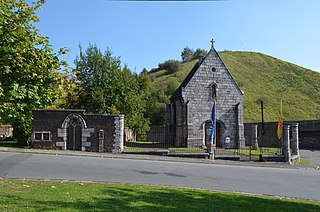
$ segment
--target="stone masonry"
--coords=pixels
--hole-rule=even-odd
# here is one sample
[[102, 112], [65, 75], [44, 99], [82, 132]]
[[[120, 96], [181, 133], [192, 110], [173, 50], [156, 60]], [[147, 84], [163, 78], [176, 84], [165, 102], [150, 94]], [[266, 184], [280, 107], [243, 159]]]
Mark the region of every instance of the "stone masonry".
[[241, 148], [245, 146], [244, 137], [243, 112], [242, 103], [244, 93], [243, 93], [226, 67], [213, 46], [204, 59], [200, 60], [193, 68], [180, 86], [170, 99], [170, 105], [167, 106], [167, 125], [169, 132], [175, 136], [176, 146], [185, 146], [190, 147], [200, 145], [205, 145], [208, 141], [208, 131], [211, 131], [211, 114], [213, 103], [216, 102], [216, 137], [215, 142], [218, 147], [227, 148]]
[[124, 115], [110, 115], [102, 114], [98, 115], [90, 114], [85, 114], [85, 110], [33, 110], [33, 116], [31, 145], [36, 148], [41, 148], [65, 150], [85, 151], [102, 152], [108, 152], [121, 153], [123, 149], [123, 145]]

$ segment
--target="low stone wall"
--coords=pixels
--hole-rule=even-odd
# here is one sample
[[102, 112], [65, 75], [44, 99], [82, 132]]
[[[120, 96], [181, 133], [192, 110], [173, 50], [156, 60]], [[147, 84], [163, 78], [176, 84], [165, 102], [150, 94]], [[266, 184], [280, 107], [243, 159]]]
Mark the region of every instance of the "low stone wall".
[[[320, 149], [320, 120], [304, 120], [302, 121], [286, 121], [282, 124], [287, 125], [292, 125], [295, 123], [299, 123], [299, 149]], [[277, 137], [277, 122], [264, 122], [264, 134], [262, 138], [261, 123], [244, 123], [245, 133], [244, 131], [245, 136], [246, 146], [250, 146], [252, 140], [254, 136], [254, 131], [252, 130], [254, 125], [258, 125], [258, 139], [259, 147], [267, 146], [270, 147], [277, 147], [281, 144]], [[290, 133], [290, 137], [292, 136]]]
[[119, 153], [123, 150], [124, 126], [124, 115], [90, 114], [85, 114], [84, 110], [33, 110], [33, 116], [31, 145], [36, 148], [56, 149], [65, 150], [91, 151], [96, 152], [110, 152]]
[[13, 135], [13, 129], [11, 125], [0, 125], [0, 137], [12, 137]]

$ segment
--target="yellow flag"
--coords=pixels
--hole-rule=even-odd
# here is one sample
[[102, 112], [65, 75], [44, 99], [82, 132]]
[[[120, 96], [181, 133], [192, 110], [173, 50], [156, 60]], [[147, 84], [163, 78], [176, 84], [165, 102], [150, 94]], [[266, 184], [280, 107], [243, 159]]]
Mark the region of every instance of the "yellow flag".
[[280, 105], [280, 109], [278, 114], [278, 118], [277, 133], [278, 139], [281, 140], [282, 136], [282, 100], [281, 98]]

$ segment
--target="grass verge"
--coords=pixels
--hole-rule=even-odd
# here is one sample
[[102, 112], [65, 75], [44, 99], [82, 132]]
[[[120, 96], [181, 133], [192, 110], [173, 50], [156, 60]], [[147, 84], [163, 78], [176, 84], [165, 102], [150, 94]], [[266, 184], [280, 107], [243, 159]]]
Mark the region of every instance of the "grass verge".
[[30, 148], [30, 146], [25, 146], [18, 143], [16, 141], [10, 140], [6, 141], [8, 140], [0, 140], [0, 147], [4, 147], [17, 148]]
[[102, 211], [198, 211], [320, 211], [320, 202], [265, 196], [261, 196], [193, 189], [186, 189], [166, 187], [139, 185], [125, 184], [90, 183], [69, 182], [47, 181], [15, 180], [6, 180], [0, 179], [0, 211], [78, 211], [83, 210], [87, 211], [91, 210]]

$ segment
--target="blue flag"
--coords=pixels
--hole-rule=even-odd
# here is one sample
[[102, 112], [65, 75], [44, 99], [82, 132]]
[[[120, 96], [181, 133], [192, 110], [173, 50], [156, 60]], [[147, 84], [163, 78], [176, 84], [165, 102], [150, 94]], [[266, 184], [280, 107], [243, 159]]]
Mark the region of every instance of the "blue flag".
[[211, 119], [212, 125], [212, 129], [210, 137], [210, 144], [213, 144], [213, 140], [215, 133], [216, 116], [215, 102], [213, 103], [212, 112]]

